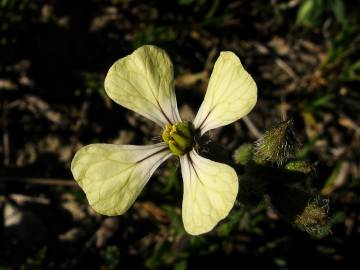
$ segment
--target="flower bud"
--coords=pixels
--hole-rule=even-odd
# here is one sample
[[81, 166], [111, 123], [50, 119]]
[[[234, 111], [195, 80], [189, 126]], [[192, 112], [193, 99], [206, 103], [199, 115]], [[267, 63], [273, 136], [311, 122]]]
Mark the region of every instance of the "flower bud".
[[281, 178], [285, 180], [284, 183], [290, 184], [299, 182], [303, 180], [313, 171], [313, 167], [308, 162], [300, 160], [294, 160], [287, 162], [285, 166], [284, 167], [284, 176]]
[[290, 118], [289, 120], [282, 122], [266, 131], [262, 138], [260, 138], [256, 143], [255, 148], [254, 161], [260, 164], [265, 164], [268, 162], [271, 164], [276, 164], [280, 166], [286, 162], [289, 158], [293, 156], [298, 147], [298, 142], [295, 136], [293, 129], [293, 122]]
[[312, 194], [301, 189], [289, 186], [274, 186], [269, 190], [269, 194], [272, 204], [274, 207], [284, 219], [291, 223], [295, 226], [313, 235], [325, 234], [329, 232], [328, 203], [328, 201], [323, 199], [314, 197]]
[[294, 161], [290, 161], [285, 165], [285, 169], [289, 171], [302, 173], [304, 174], [308, 174], [312, 171], [312, 167], [308, 162], [300, 160], [292, 160]]
[[247, 165], [252, 158], [253, 154], [253, 145], [251, 144], [244, 144], [235, 150], [235, 151], [233, 155], [233, 158], [236, 164], [243, 165]]
[[301, 213], [297, 215], [293, 223], [297, 227], [311, 234], [317, 236], [327, 235], [330, 231], [329, 219], [328, 214], [328, 200], [323, 199], [319, 198], [314, 199], [316, 200], [310, 200], [306, 206]]

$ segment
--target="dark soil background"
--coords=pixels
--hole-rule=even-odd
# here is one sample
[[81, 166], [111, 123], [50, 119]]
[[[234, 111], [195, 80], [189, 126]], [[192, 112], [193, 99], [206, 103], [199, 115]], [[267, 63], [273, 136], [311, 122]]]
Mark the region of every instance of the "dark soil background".
[[[211, 269], [358, 269], [360, 237], [360, 118], [359, 1], [326, 0], [248, 1], [193, 0], [149, 1], [116, 0], [60, 1], [0, 0], [0, 261], [0, 269]], [[98, 215], [90, 209], [83, 193], [72, 178], [70, 164], [76, 150], [82, 146], [94, 142], [125, 144], [151, 144], [162, 130], [150, 121], [113, 103], [104, 93], [103, 82], [107, 71], [114, 61], [130, 53], [143, 44], [154, 44], [166, 50], [174, 63], [176, 80], [176, 92], [181, 116], [186, 119], [192, 119], [201, 103], [213, 65], [220, 51], [230, 50], [236, 53], [257, 83], [259, 93], [257, 105], [248, 117], [213, 133], [213, 139], [232, 151], [244, 143], [252, 143], [268, 128], [289, 116], [293, 118], [303, 157], [312, 161], [317, 171], [312, 184], [315, 190], [330, 200], [331, 234], [324, 236], [314, 236], [300, 230], [285, 221], [266, 202], [247, 210], [236, 205], [230, 215], [212, 232], [196, 238], [184, 233], [181, 217], [182, 181], [177, 162], [171, 159], [157, 171], [134, 205], [125, 215], [112, 218]]]

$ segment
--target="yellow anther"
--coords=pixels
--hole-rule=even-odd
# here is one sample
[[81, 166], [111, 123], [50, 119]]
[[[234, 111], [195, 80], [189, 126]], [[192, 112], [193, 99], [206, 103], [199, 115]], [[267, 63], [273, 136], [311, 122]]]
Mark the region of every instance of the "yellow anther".
[[177, 125], [173, 125], [171, 129], [170, 134], [171, 135], [177, 131], [176, 126]]
[[192, 123], [188, 122], [180, 122], [173, 125], [169, 124], [166, 125], [162, 134], [163, 139], [169, 146], [170, 151], [179, 156], [181, 156], [188, 152], [193, 148], [194, 140], [194, 129]]
[[165, 129], [168, 133], [169, 132], [172, 130], [173, 125], [171, 124], [166, 124]]

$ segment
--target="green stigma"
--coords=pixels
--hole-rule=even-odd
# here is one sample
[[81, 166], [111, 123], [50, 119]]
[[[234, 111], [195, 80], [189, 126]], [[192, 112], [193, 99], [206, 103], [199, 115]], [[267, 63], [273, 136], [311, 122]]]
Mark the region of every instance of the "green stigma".
[[168, 145], [171, 152], [178, 156], [181, 156], [189, 152], [193, 148], [194, 142], [194, 125], [190, 122], [181, 122], [174, 124], [168, 124], [166, 125], [162, 134], [162, 138]]

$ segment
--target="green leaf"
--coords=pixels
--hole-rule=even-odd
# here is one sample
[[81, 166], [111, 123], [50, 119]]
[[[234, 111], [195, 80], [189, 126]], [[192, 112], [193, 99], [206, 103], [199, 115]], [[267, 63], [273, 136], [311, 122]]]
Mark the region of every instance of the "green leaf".
[[319, 22], [319, 20], [324, 11], [325, 7], [325, 3], [324, 0], [307, 0], [302, 3], [302, 4], [299, 9], [297, 15], [296, 24], [311, 28], [316, 26]]
[[331, 5], [331, 7], [336, 19], [339, 23], [343, 24], [343, 25], [347, 23], [347, 21], [344, 3], [343, 0], [332, 0]]

